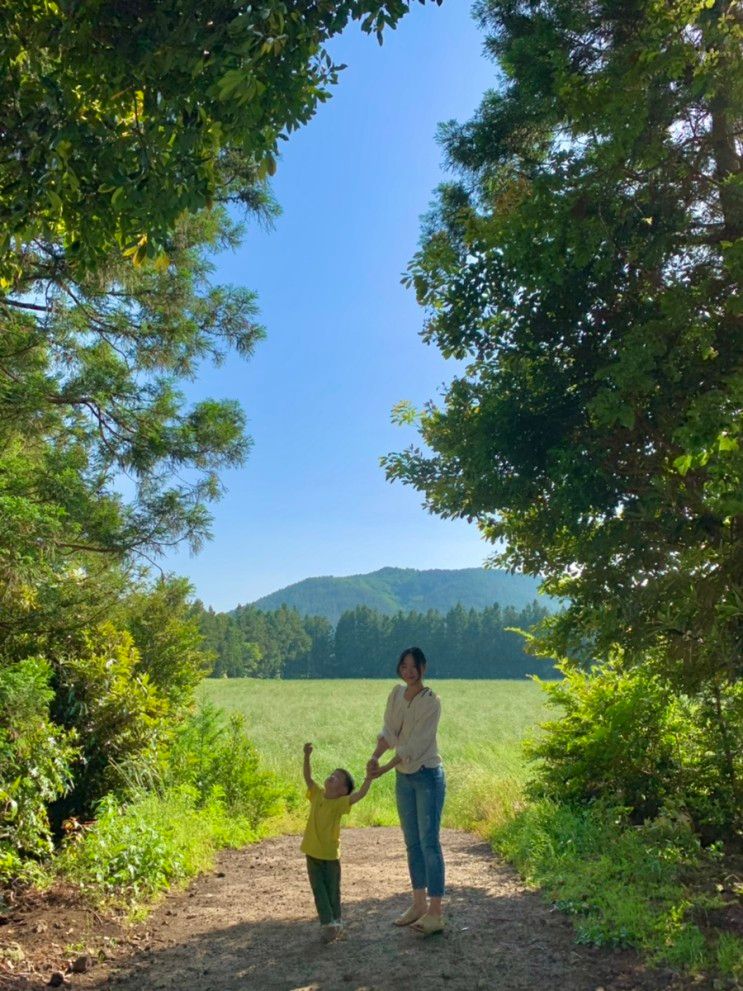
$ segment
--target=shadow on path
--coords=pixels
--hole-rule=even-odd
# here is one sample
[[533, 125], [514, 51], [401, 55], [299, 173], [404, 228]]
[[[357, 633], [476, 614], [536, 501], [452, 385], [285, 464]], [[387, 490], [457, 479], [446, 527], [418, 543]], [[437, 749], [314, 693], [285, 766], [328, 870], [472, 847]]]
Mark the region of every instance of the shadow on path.
[[547, 991], [676, 991], [691, 986], [670, 973], [647, 968], [629, 951], [609, 951], [577, 946], [569, 919], [545, 905], [537, 894], [525, 890], [514, 871], [496, 859], [488, 847], [469, 834], [446, 829], [442, 835], [448, 869], [447, 932], [426, 939], [390, 923], [407, 905], [407, 875], [400, 833], [393, 829], [354, 829], [343, 833], [343, 882], [346, 940], [322, 946], [297, 837], [282, 837], [221, 856], [215, 873], [196, 880], [188, 891], [167, 897], [141, 929], [142, 947], [73, 980], [74, 986], [92, 991], [156, 991], [181, 988], [190, 991], [368, 991]]

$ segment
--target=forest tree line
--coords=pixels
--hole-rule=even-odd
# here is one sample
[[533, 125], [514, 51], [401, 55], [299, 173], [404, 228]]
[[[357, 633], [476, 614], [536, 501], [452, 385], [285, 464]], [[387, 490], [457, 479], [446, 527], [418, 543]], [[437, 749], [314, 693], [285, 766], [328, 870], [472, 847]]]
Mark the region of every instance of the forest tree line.
[[205, 647], [214, 655], [213, 677], [310, 678], [375, 678], [392, 676], [400, 650], [413, 644], [421, 645], [429, 660], [429, 675], [438, 678], [523, 678], [531, 674], [555, 678], [552, 662], [526, 654], [523, 637], [512, 628], [528, 630], [549, 614], [546, 609], [535, 602], [520, 610], [495, 604], [482, 610], [466, 609], [459, 604], [444, 614], [434, 610], [402, 612], [389, 616], [363, 605], [344, 612], [335, 626], [323, 616], [302, 616], [297, 610], [286, 607], [264, 612], [253, 606], [242, 606], [227, 614], [195, 606]]

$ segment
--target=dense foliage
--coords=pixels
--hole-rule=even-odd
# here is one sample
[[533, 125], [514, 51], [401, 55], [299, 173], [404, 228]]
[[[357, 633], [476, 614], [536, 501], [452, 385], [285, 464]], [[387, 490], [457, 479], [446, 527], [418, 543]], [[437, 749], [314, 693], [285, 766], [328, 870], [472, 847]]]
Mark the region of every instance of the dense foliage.
[[[478, 7], [490, 53], [499, 60], [504, 86], [486, 95], [476, 116], [466, 125], [446, 124], [441, 133], [449, 164], [461, 178], [442, 186], [408, 276], [428, 313], [425, 338], [467, 364], [446, 392], [442, 406], [429, 405], [419, 417], [428, 452], [413, 449], [386, 459], [389, 475], [415, 485], [438, 514], [474, 518], [488, 539], [502, 542], [495, 560], [546, 577], [546, 590], [569, 597], [569, 607], [549, 620], [531, 646], [572, 666], [616, 659], [622, 670], [649, 664], [665, 697], [687, 696], [705, 708], [715, 775], [726, 779], [740, 826], [743, 805], [740, 772], [733, 756], [743, 749], [733, 687], [743, 673], [743, 331], [736, 285], [741, 275], [743, 210], [739, 112], [743, 104], [740, 8], [724, 0], [675, 4], [506, 0], [482, 0]], [[642, 705], [624, 727], [625, 744], [642, 731]], [[599, 697], [591, 716], [601, 721]], [[399, 417], [416, 415], [403, 405]]]
[[168, 787], [186, 786], [192, 789], [199, 805], [203, 806], [214, 800], [222, 801], [231, 814], [242, 816], [254, 830], [270, 815], [280, 809], [282, 801], [286, 794], [271, 775], [261, 769], [258, 753], [246, 734], [245, 717], [240, 713], [232, 713], [228, 718], [216, 707], [206, 703], [179, 726], [170, 744], [165, 782]]
[[[181, 581], [164, 579], [150, 586], [140, 583], [131, 594], [110, 605], [111, 619], [78, 627], [69, 621], [64, 635], [51, 629], [47, 635], [25, 635], [26, 650], [44, 648], [44, 654], [13, 660], [10, 651], [0, 654], [0, 882], [28, 872], [27, 858], [43, 859], [52, 851], [52, 841], [77, 821], [91, 817], [105, 795], [115, 795], [122, 801], [161, 781], [175, 737], [191, 706], [197, 677], [211, 661], [190, 616], [189, 587]], [[164, 663], [153, 666], [142, 631], [162, 620], [163, 599], [173, 605], [169, 621], [158, 629], [158, 643]], [[220, 732], [236, 755], [239, 750], [234, 733], [220, 726]], [[159, 676], [169, 664], [173, 677], [165, 683]], [[4, 645], [19, 651], [17, 640]]]
[[532, 674], [555, 677], [551, 662], [526, 655], [522, 638], [513, 628], [529, 630], [546, 616], [546, 609], [534, 603], [520, 610], [494, 605], [479, 611], [459, 605], [442, 614], [434, 610], [387, 615], [363, 606], [343, 612], [334, 628], [323, 616], [300, 617], [299, 613], [285, 607], [268, 613], [251, 606], [240, 607], [230, 614], [201, 609], [198, 614], [205, 643], [216, 656], [212, 677], [357, 678], [389, 678], [393, 673], [401, 649], [412, 644], [423, 644], [429, 663], [428, 675], [437, 678], [522, 678]]
[[72, 761], [79, 755], [75, 746], [76, 734], [53, 724], [48, 710], [54, 693], [49, 686], [51, 671], [47, 663], [37, 658], [29, 658], [0, 670], [0, 882], [21, 872], [23, 857], [39, 857], [51, 851], [51, 838], [46, 806], [68, 788], [72, 778]]
[[[188, 583], [175, 579], [147, 580], [142, 559], [184, 539], [196, 548], [208, 534], [208, 503], [220, 495], [219, 470], [242, 461], [248, 446], [242, 412], [234, 403], [206, 401], [189, 408], [179, 390], [180, 382], [194, 375], [201, 360], [218, 360], [228, 347], [248, 354], [261, 332], [253, 321], [253, 294], [212, 284], [207, 253], [235, 243], [238, 232], [221, 210], [179, 219], [168, 266], [132, 263], [114, 255], [99, 260], [97, 268], [74, 277], [57, 268], [52, 247], [46, 257], [26, 258], [36, 277], [34, 301], [0, 301], [4, 329], [0, 350], [0, 691], [17, 695], [19, 683], [37, 704], [25, 707], [24, 733], [9, 736], [1, 780], [10, 819], [5, 835], [26, 852], [40, 854], [52, 828], [58, 835], [66, 819], [91, 816], [104, 794], [128, 795], [133, 786], [153, 782], [173, 728], [192, 702], [194, 686], [211, 663], [190, 610]], [[24, 809], [34, 808], [35, 847], [15, 810], [18, 788], [25, 789]], [[33, 659], [46, 666], [48, 691], [39, 695], [38, 675], [29, 666]], [[29, 750], [23, 740], [44, 741]], [[74, 756], [66, 741], [77, 741]], [[9, 777], [17, 763], [19, 778]]]
[[719, 986], [737, 987], [743, 976], [743, 941], [735, 931], [716, 930], [710, 923], [736, 910], [736, 884], [720, 855], [719, 848], [702, 849], [689, 824], [677, 815], [665, 815], [639, 826], [628, 824], [623, 809], [599, 804], [581, 808], [543, 798], [494, 831], [492, 838], [497, 849], [511, 860], [530, 883], [541, 888], [553, 905], [573, 917], [578, 943], [607, 947], [633, 946], [642, 950], [653, 962], [697, 973], [717, 972]]
[[681, 813], [707, 843], [730, 834], [736, 828], [739, 809], [736, 785], [743, 773], [743, 749], [729, 750], [733, 741], [743, 739], [743, 686], [739, 684], [695, 695], [671, 695], [652, 663], [636, 665], [627, 671], [615, 659], [592, 674], [570, 669], [565, 679], [547, 686], [549, 700], [558, 710], [561, 718], [543, 725], [547, 732], [526, 749], [541, 762], [541, 773], [532, 784], [532, 794], [566, 802], [589, 803], [608, 795], [628, 811], [635, 823], [656, 817], [665, 810]]
[[265, 818], [284, 809], [287, 792], [273, 777], [259, 768], [256, 751], [246, 737], [244, 722], [238, 714], [228, 719], [208, 704], [178, 725], [168, 748], [167, 760], [152, 787], [134, 790], [125, 800], [114, 792], [107, 793], [96, 806], [96, 822], [71, 832], [54, 867], [57, 873], [89, 888], [98, 896], [134, 899], [146, 897], [209, 867], [216, 849], [228, 845], [238, 846], [257, 839]]

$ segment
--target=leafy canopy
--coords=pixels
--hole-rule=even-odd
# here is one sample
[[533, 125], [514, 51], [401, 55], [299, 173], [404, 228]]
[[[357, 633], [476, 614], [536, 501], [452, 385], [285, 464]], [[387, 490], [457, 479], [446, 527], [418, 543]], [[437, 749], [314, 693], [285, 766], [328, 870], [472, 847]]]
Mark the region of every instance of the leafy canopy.
[[607, 655], [613, 643], [627, 649], [627, 660], [649, 647], [658, 648], [661, 668], [689, 688], [717, 677], [732, 679], [743, 671], [743, 339], [737, 283], [741, 275], [743, 212], [739, 143], [743, 84], [740, 7], [715, 0], [675, 3], [568, 0], [484, 0], [478, 7], [490, 52], [502, 69], [502, 86], [486, 94], [476, 116], [464, 126], [449, 122], [440, 133], [449, 164], [460, 178], [441, 187], [407, 277], [429, 314], [423, 337], [467, 365], [450, 383], [441, 405], [429, 404], [419, 418], [427, 449], [414, 449], [384, 459], [389, 475], [416, 486], [436, 513], [475, 519], [489, 540], [506, 542], [499, 562], [545, 576], [547, 590], [572, 602], [535, 647], [548, 653], [586, 660]]
[[249, 4], [226, 0], [161, 0], [156, 4], [110, 0], [22, 0], [4, 5], [0, 20], [0, 61], [5, 68], [0, 86], [3, 118], [0, 128], [0, 291], [17, 288], [24, 275], [24, 250], [38, 239], [56, 244], [75, 268], [89, 268], [114, 248], [138, 261], [166, 250], [175, 221], [185, 211], [194, 212], [228, 196], [251, 205], [256, 181], [273, 173], [280, 140], [309, 120], [338, 77], [340, 68], [327, 53], [325, 44], [352, 20], [380, 37], [408, 11], [411, 0], [322, 0], [299, 3], [270, 0]]
[[0, 344], [0, 626], [4, 649], [26, 636], [47, 638], [58, 630], [100, 621], [101, 601], [115, 602], [129, 581], [118, 565], [155, 554], [183, 539], [196, 549], [209, 534], [209, 503], [221, 494], [220, 471], [241, 463], [250, 444], [244, 432], [244, 414], [235, 402], [208, 400], [189, 405], [180, 389], [205, 360], [219, 361], [228, 348], [248, 355], [263, 332], [256, 323], [253, 293], [213, 283], [207, 253], [234, 244], [239, 232], [220, 208], [180, 219], [173, 237], [169, 264], [134, 266], [115, 252], [76, 281], [69, 271], [58, 272], [52, 257], [40, 249], [35, 256], [37, 302], [0, 301], [4, 332]]

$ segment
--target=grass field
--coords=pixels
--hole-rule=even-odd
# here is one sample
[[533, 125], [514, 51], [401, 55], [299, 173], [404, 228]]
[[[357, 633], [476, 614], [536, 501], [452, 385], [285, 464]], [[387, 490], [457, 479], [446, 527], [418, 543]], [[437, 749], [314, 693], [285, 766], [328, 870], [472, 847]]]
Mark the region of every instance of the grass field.
[[[314, 742], [313, 773], [318, 782], [337, 766], [345, 766], [359, 781], [380, 729], [387, 696], [394, 682], [388, 680], [282, 681], [249, 679], [204, 680], [198, 695], [226, 710], [239, 710], [247, 718], [248, 732], [263, 757], [264, 765], [302, 792], [302, 745], [307, 740]], [[548, 715], [540, 687], [526, 681], [443, 680], [429, 683], [442, 700], [442, 717], [439, 732], [439, 743], [447, 774], [447, 796], [444, 825], [485, 830], [501, 820], [519, 799], [527, 771], [520, 744]], [[349, 825], [389, 825], [397, 823], [394, 800], [394, 772], [374, 783], [368, 796], [352, 810]], [[287, 828], [298, 826], [305, 812], [301, 804]]]

